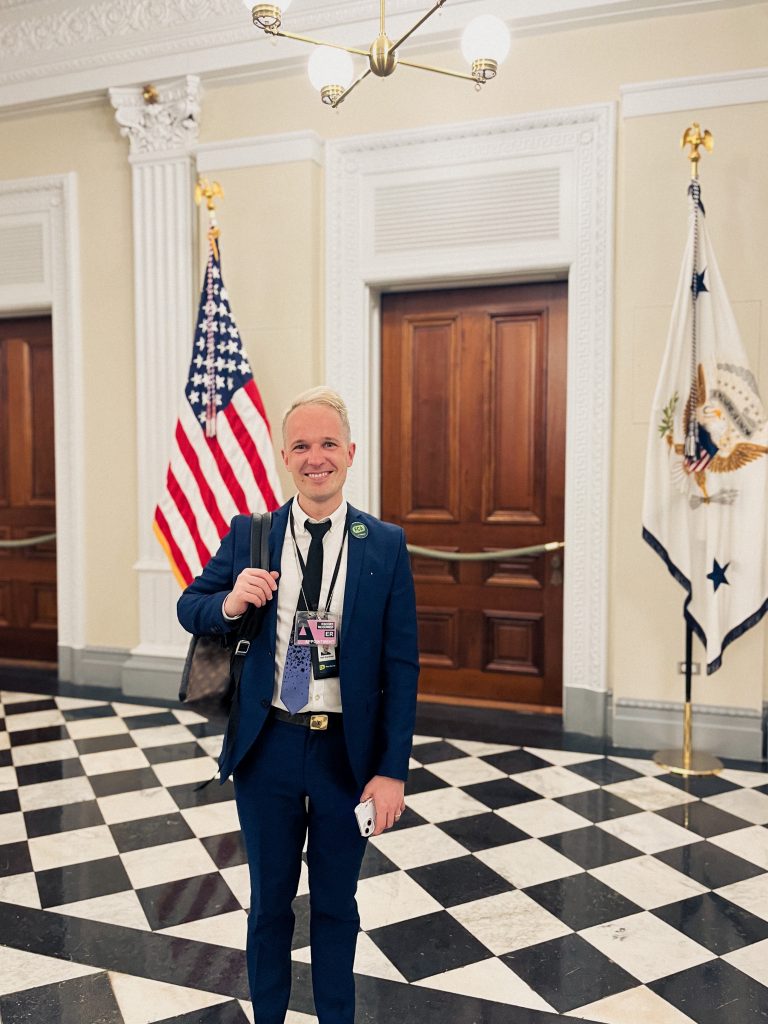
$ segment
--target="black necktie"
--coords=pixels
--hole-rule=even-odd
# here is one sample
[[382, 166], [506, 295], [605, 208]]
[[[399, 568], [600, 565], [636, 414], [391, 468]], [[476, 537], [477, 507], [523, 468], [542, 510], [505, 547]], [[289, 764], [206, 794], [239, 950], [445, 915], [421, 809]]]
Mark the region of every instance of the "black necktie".
[[[282, 702], [291, 714], [295, 714], [307, 704], [309, 696], [309, 681], [312, 662], [310, 645], [296, 645], [292, 635], [286, 657], [280, 695]], [[323, 537], [330, 528], [330, 519], [315, 524], [307, 520], [304, 525], [312, 537], [303, 576], [302, 584], [296, 611], [318, 611], [323, 567]]]

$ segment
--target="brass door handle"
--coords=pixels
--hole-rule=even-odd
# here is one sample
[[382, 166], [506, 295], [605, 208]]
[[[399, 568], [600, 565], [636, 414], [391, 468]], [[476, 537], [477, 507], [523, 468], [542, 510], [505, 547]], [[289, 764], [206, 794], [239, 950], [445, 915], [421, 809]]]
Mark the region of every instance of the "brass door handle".
[[550, 569], [549, 584], [554, 587], [562, 586], [563, 582], [563, 574], [562, 569], [563, 561], [562, 556], [558, 554], [554, 554], [550, 560]]

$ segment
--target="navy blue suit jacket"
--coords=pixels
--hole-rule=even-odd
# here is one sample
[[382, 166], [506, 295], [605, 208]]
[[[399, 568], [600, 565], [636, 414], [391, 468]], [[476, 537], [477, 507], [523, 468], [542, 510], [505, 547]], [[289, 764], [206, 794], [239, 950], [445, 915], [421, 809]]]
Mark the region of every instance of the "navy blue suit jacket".
[[[340, 646], [340, 684], [345, 738], [351, 769], [361, 789], [375, 774], [406, 780], [414, 726], [419, 666], [414, 588], [403, 530], [349, 506], [349, 523], [364, 523], [368, 532], [364, 538], [348, 533], [348, 554]], [[178, 619], [187, 631], [205, 636], [229, 633], [237, 625], [224, 618], [222, 604], [240, 572], [250, 565], [250, 515], [236, 515], [216, 554], [178, 601]], [[277, 593], [269, 603], [262, 626], [246, 657], [241, 682], [239, 724], [234, 742], [221, 753], [220, 770], [222, 782], [232, 773], [256, 739], [269, 712], [273, 696]], [[271, 570], [280, 571], [282, 550], [291, 502], [273, 513], [269, 542]]]

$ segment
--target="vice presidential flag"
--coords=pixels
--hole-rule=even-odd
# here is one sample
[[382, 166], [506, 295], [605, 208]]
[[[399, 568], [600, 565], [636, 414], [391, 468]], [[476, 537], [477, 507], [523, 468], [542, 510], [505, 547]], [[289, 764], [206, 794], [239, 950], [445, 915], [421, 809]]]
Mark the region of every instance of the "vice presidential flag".
[[706, 648], [707, 673], [717, 671], [727, 645], [760, 620], [768, 609], [768, 566], [766, 548], [768, 505], [768, 424], [755, 377], [751, 371], [709, 239], [698, 181], [692, 182], [689, 191], [691, 205], [688, 237], [664, 357], [654, 400], [648, 441], [642, 534], [687, 593], [683, 614]]
[[219, 247], [216, 236], [210, 233], [208, 259], [201, 294], [192, 357], [174, 435], [164, 492], [156, 508], [153, 527], [181, 586], [189, 585], [215, 552], [234, 514], [274, 510], [282, 501], [267, 416], [230, 309], [228, 295], [222, 280]]

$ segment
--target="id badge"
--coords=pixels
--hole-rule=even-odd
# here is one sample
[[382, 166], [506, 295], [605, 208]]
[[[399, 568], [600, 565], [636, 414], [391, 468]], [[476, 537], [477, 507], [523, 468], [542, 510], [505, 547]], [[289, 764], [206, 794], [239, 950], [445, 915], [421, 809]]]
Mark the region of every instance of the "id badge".
[[337, 624], [335, 619], [327, 617], [320, 617], [317, 611], [306, 610], [308, 611], [297, 611], [294, 638], [294, 643], [298, 646], [311, 646], [319, 649], [335, 649], [338, 642]]

